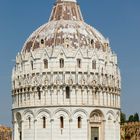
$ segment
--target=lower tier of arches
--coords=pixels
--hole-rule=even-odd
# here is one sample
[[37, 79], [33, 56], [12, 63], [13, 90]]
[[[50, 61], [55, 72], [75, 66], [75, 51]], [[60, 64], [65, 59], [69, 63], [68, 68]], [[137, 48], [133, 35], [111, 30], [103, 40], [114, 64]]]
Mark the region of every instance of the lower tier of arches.
[[30, 108], [14, 109], [13, 112], [13, 129], [14, 131], [13, 136], [13, 140], [47, 140], [45, 139], [52, 140], [78, 140], [76, 139], [83, 140], [120, 140], [120, 113], [118, 109], [105, 108], [87, 107], [65, 107], [61, 108], [57, 107], [50, 107], [46, 108]]

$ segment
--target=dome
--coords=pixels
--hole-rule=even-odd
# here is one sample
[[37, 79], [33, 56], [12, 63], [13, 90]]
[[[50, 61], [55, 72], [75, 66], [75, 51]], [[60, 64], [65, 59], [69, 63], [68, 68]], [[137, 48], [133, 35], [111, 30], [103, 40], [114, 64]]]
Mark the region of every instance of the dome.
[[25, 43], [21, 52], [16, 55], [16, 62], [12, 72], [12, 111], [14, 140], [47, 140], [45, 139], [54, 140], [91, 140], [95, 139], [106, 140], [120, 140], [120, 102], [121, 80], [120, 71], [118, 65], [117, 56], [111, 49], [107, 40], [94, 28], [84, 22], [79, 6], [75, 0], [57, 0], [54, 6], [48, 23], [44, 24], [31, 34]]
[[63, 46], [67, 47], [76, 48], [80, 47], [81, 48], [85, 48], [85, 47], [102, 49], [104, 52], [106, 49], [107, 40], [103, 37], [101, 33], [99, 32], [94, 28], [84, 22], [78, 5], [75, 0], [58, 0], [55, 5], [52, 11], [49, 22], [43, 25], [31, 34], [31, 35], [27, 40], [24, 45], [22, 52], [26, 52], [35, 51], [35, 50], [43, 47], [44, 48], [52, 47], [57, 46]]

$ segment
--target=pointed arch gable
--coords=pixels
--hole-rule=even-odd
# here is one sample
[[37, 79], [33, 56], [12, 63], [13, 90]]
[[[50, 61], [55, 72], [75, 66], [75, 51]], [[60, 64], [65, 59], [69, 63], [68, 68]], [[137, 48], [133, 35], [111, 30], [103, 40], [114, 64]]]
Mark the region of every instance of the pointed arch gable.
[[67, 56], [65, 51], [63, 47], [62, 46], [56, 55], [56, 58], [61, 58], [59, 57], [62, 52], [64, 54], [63, 57], [64, 58], [68, 57]]
[[33, 61], [35, 58], [34, 53], [32, 50], [30, 53], [30, 59], [31, 57]]
[[106, 115], [111, 114], [114, 116], [115, 116], [115, 113], [111, 110], [109, 110], [106, 114]]
[[45, 48], [41, 55], [39, 56], [41, 56], [41, 60], [48, 59], [49, 59], [49, 55], [46, 48]]
[[99, 56], [97, 52], [95, 51], [97, 50], [93, 50], [92, 52], [91, 59], [93, 59], [94, 60], [95, 59], [98, 63], [99, 59]]
[[83, 54], [80, 48], [78, 49], [77, 50], [74, 57], [77, 58], [79, 58], [78, 55], [79, 53], [81, 57], [80, 58], [84, 58]]
[[[107, 120], [112, 119], [114, 121], [115, 121], [115, 113], [111, 110], [109, 110], [106, 114]], [[110, 119], [110, 117], [111, 117], [111, 118]], [[113, 117], [114, 118], [112, 118], [112, 117]]]

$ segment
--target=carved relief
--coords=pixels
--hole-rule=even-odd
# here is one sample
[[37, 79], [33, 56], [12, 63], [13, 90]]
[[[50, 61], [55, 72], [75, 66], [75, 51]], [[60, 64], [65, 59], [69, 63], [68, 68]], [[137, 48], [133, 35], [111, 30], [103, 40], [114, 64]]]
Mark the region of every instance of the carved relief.
[[86, 84], [86, 80], [84, 75], [82, 75], [80, 83], [82, 84], [80, 85], [85, 85]]
[[57, 85], [61, 85], [62, 83], [62, 81], [59, 75], [58, 74], [55, 80], [55, 84]]
[[74, 83], [73, 78], [71, 75], [68, 80], [68, 84], [71, 85]]
[[49, 81], [48, 76], [46, 76], [43, 83], [45, 84], [43, 85], [49, 85]]
[[101, 122], [101, 118], [100, 114], [95, 112], [96, 113], [93, 113], [90, 119], [90, 122]]

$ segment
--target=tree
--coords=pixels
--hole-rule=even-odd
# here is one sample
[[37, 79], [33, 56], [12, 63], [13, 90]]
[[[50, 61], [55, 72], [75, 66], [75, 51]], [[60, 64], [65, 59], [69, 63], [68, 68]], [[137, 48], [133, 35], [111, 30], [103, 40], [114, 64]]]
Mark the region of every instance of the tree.
[[132, 115], [130, 115], [128, 121], [129, 122], [134, 122], [134, 116]]
[[126, 116], [122, 111], [121, 113], [121, 123], [125, 123], [126, 121]]
[[139, 117], [138, 113], [135, 113], [134, 116], [134, 122], [139, 122]]

